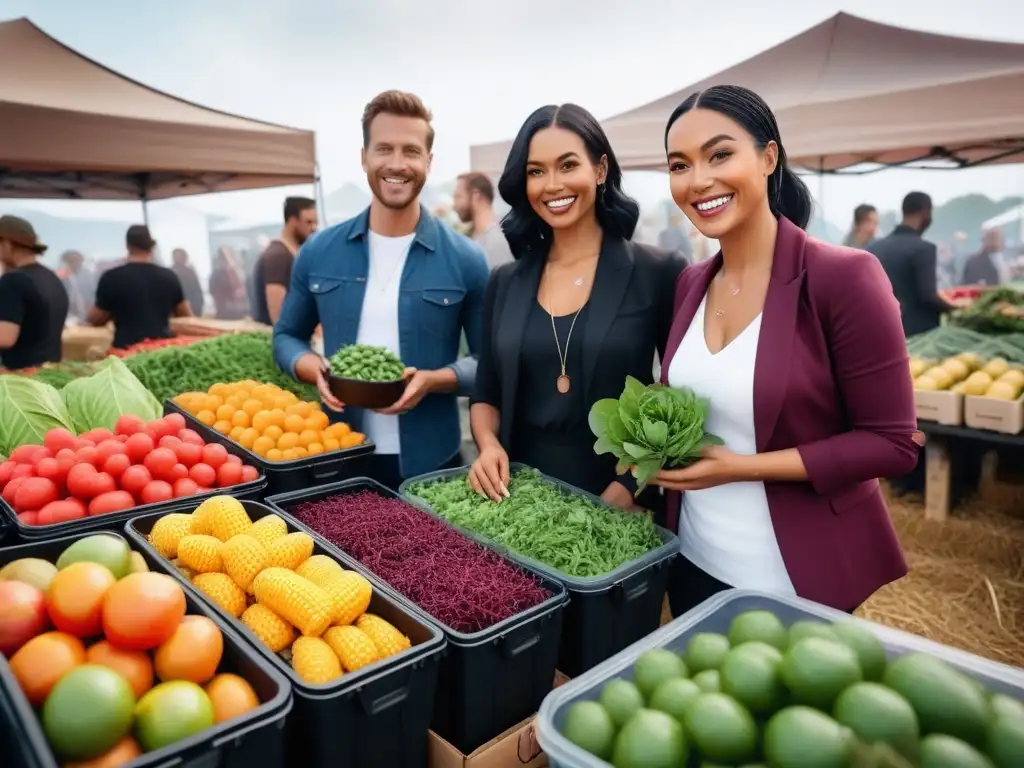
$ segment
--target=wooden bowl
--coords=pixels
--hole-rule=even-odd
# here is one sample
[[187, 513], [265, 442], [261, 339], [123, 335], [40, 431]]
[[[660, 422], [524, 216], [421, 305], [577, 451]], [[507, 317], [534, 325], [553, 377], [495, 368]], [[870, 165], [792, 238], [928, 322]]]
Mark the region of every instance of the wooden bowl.
[[328, 380], [328, 386], [333, 394], [342, 404], [371, 409], [384, 409], [389, 407], [399, 400], [405, 391], [406, 383], [405, 379], [381, 382], [367, 381], [341, 377], [329, 373]]

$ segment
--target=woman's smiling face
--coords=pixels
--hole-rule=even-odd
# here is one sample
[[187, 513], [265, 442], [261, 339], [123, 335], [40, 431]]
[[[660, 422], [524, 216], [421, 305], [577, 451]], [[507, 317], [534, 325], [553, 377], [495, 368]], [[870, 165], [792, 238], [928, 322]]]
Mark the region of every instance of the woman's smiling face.
[[671, 194], [676, 204], [704, 236], [716, 240], [742, 224], [767, 204], [768, 178], [776, 168], [778, 149], [772, 141], [763, 149], [759, 148], [750, 134], [735, 121], [718, 112], [697, 107], [687, 112], [672, 124], [667, 135], [667, 147]]
[[572, 227], [584, 217], [593, 215], [598, 185], [603, 183], [607, 174], [607, 160], [603, 157], [596, 163], [591, 161], [583, 141], [575, 132], [556, 126], [539, 130], [531, 139], [526, 171], [527, 182], [526, 193], [531, 206], [541, 219], [554, 229]]

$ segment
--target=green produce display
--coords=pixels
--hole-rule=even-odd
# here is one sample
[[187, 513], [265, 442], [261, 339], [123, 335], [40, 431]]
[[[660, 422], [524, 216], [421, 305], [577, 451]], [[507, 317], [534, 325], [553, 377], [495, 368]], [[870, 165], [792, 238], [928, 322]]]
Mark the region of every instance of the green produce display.
[[590, 429], [597, 438], [594, 449], [597, 454], [610, 453], [618, 459], [617, 472], [622, 473], [634, 466], [638, 495], [654, 475], [664, 467], [682, 466], [698, 458], [705, 447], [723, 444], [718, 437], [705, 433], [703, 429], [709, 403], [687, 388], [673, 388], [657, 383], [646, 386], [633, 377], [627, 377], [624, 390], [618, 399], [608, 398], [594, 402], [588, 417]]
[[386, 348], [359, 344], [352, 344], [341, 347], [329, 360], [331, 371], [335, 376], [367, 382], [392, 382], [403, 378], [406, 366], [396, 355]]
[[1012, 363], [1024, 364], [1024, 333], [1009, 333], [1002, 335], [990, 335], [966, 328], [946, 325], [924, 333], [909, 337], [907, 341], [908, 352], [912, 357], [928, 360], [944, 360], [966, 352], [974, 353], [983, 359], [1001, 357]]
[[62, 389], [70, 382], [80, 378], [90, 376], [98, 371], [102, 365], [102, 361], [96, 362], [84, 362], [67, 361], [59, 363], [47, 363], [31, 372], [19, 371], [21, 375], [29, 375], [37, 381], [48, 384], [57, 389]]
[[213, 384], [251, 379], [266, 384], [273, 384], [296, 395], [302, 400], [318, 400], [315, 387], [299, 382], [279, 368], [273, 359], [271, 334], [255, 332], [223, 335], [182, 347], [170, 347], [138, 354], [126, 359], [124, 363], [154, 396], [162, 402], [184, 392], [206, 392]]
[[[990, 694], [981, 684], [940, 659], [917, 651], [889, 661], [879, 639], [868, 629], [850, 619], [836, 623], [802, 620], [787, 627], [770, 611], [758, 610], [737, 614], [726, 634], [700, 633], [692, 636], [675, 663], [667, 657], [676, 653], [665, 648], [650, 649], [638, 657], [632, 669], [633, 681], [612, 678], [601, 689], [596, 700], [579, 700], [570, 705], [559, 729], [570, 742], [619, 768], [683, 768], [687, 766], [769, 766], [773, 768], [1021, 768], [1024, 764], [1024, 703], [1003, 694]], [[720, 688], [708, 686], [712, 674], [718, 677]]]
[[1001, 287], [983, 293], [971, 306], [953, 313], [950, 322], [955, 325], [985, 333], [1024, 333], [1024, 293], [1009, 287]]
[[548, 481], [537, 470], [523, 469], [513, 473], [509, 486], [510, 497], [498, 503], [477, 495], [462, 476], [423, 481], [410, 487], [409, 493], [430, 505], [436, 514], [452, 523], [574, 577], [593, 577], [603, 575], [661, 546], [662, 542], [655, 525], [647, 515], [617, 511], [579, 496], [566, 493]]

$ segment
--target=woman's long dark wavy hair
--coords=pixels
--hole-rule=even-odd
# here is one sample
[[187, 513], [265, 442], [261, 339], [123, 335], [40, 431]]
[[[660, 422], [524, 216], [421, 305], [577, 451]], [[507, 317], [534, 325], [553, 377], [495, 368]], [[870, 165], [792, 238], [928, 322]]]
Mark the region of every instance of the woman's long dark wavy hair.
[[514, 140], [498, 185], [500, 195], [511, 208], [500, 223], [515, 258], [538, 254], [546, 256], [552, 241], [552, 229], [534, 210], [527, 196], [527, 165], [531, 140], [538, 131], [555, 126], [571, 131], [581, 138], [592, 163], [598, 163], [603, 155], [607, 158], [607, 176], [596, 197], [595, 206], [597, 220], [605, 235], [629, 240], [633, 236], [640, 214], [639, 204], [622, 191], [622, 172], [608, 139], [597, 120], [586, 110], [575, 104], [542, 106], [528, 117]]
[[771, 210], [777, 216], [784, 216], [802, 229], [806, 229], [813, 211], [813, 199], [805, 183], [790, 169], [775, 116], [765, 101], [756, 93], [743, 87], [730, 85], [718, 85], [690, 95], [673, 111], [666, 126], [665, 135], [666, 152], [669, 131], [676, 120], [694, 108], [713, 110], [733, 120], [744, 128], [752, 136], [758, 148], [763, 149], [773, 140], [778, 148], [778, 160], [775, 170], [768, 179], [768, 199]]

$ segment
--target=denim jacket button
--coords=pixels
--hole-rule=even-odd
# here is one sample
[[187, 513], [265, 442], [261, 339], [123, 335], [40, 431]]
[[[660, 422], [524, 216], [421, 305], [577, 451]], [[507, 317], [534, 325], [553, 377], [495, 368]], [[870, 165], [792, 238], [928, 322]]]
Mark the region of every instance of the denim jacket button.
[[319, 284], [313, 284], [312, 286], [313, 290], [318, 290], [319, 288]]
[[450, 301], [446, 298], [445, 299], [444, 297], [443, 302], [446, 306], [449, 302]]

